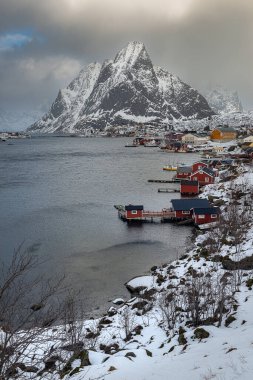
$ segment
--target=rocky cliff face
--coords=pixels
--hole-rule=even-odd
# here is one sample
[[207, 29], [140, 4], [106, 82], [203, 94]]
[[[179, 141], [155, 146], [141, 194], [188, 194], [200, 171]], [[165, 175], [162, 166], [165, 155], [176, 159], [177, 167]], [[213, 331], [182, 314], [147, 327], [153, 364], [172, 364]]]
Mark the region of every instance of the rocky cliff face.
[[208, 102], [208, 103], [215, 113], [220, 114], [230, 113], [237, 112], [242, 112], [243, 108], [238, 96], [238, 93], [235, 91], [232, 92], [228, 90], [221, 87], [216, 88], [206, 92], [205, 96]]
[[78, 133], [89, 127], [102, 129], [107, 126], [129, 125], [155, 123], [166, 123], [170, 120], [182, 118], [204, 118], [214, 114], [204, 97], [195, 90], [175, 76], [160, 67], [154, 67], [152, 62], [143, 44], [138, 42], [131, 42], [118, 53], [114, 60], [106, 60], [102, 66], [98, 63], [92, 63], [82, 70], [76, 79], [72, 81], [66, 89], [60, 90], [56, 99], [52, 105], [50, 111], [40, 120], [32, 125], [28, 130], [43, 133], [63, 132], [68, 133]]

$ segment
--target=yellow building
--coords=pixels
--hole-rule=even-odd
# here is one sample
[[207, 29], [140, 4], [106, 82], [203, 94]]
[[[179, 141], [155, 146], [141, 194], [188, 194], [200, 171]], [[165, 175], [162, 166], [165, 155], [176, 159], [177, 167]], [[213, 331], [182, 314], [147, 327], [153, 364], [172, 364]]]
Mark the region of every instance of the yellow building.
[[219, 141], [223, 142], [226, 141], [230, 141], [237, 138], [237, 133], [233, 128], [227, 127], [217, 127], [212, 131], [210, 136], [211, 140], [215, 141]]

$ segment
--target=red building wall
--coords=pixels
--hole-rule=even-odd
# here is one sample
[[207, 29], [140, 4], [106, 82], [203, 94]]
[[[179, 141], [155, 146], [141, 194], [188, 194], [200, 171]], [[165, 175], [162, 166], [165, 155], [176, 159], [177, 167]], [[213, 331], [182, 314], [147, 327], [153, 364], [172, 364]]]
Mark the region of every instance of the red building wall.
[[191, 173], [177, 173], [176, 176], [177, 179], [185, 179], [189, 178], [190, 174]]
[[208, 223], [215, 222], [219, 220], [219, 215], [215, 214], [212, 214], [216, 216], [215, 218], [210, 217], [213, 215], [207, 214], [209, 215], [204, 215], [204, 217], [203, 219], [201, 215], [194, 215], [194, 222], [197, 224], [203, 224]]
[[197, 186], [189, 185], [185, 185], [181, 184], [180, 190], [181, 194], [198, 194], [199, 192], [199, 187]]
[[198, 180], [200, 185], [205, 185], [209, 184], [214, 183], [214, 177], [210, 176], [207, 174], [203, 172], [198, 172], [190, 175], [190, 179], [193, 180]]
[[185, 211], [179, 210], [181, 211], [175, 211], [175, 216], [176, 218], [185, 219], [192, 218], [190, 211]]
[[137, 218], [141, 218], [143, 215], [143, 210], [133, 210], [129, 211], [130, 210], [126, 211], [126, 218], [133, 219]]
[[193, 164], [192, 167], [192, 171], [193, 173], [204, 167], [208, 167], [208, 165], [202, 162], [197, 162]]

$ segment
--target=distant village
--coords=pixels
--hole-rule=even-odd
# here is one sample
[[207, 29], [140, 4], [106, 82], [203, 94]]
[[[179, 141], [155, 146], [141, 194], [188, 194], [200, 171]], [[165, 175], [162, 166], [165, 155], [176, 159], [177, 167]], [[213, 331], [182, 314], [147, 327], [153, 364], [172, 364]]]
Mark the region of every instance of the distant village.
[[162, 222], [173, 222], [179, 224], [192, 224], [201, 229], [207, 229], [215, 226], [220, 223], [221, 212], [220, 205], [211, 200], [202, 197], [204, 187], [218, 182], [225, 182], [238, 173], [242, 164], [248, 164], [252, 163], [253, 155], [253, 135], [239, 135], [235, 129], [228, 127], [220, 127], [211, 131], [208, 135], [204, 134], [180, 133], [171, 131], [162, 138], [154, 136], [152, 137], [147, 135], [134, 137], [132, 144], [126, 145], [126, 147], [136, 148], [140, 146], [149, 147], [160, 147], [164, 152], [175, 153], [193, 153], [200, 152], [201, 156], [200, 160], [196, 161], [191, 165], [180, 164], [176, 165], [168, 165], [162, 168], [171, 172], [175, 171], [175, 175], [169, 179], [151, 179], [147, 182], [178, 184], [178, 188], [160, 188], [157, 192], [170, 193], [177, 192], [181, 194], [181, 199], [171, 199], [172, 206], [158, 211], [145, 210], [144, 205], [115, 205], [120, 219], [129, 223], [138, 222], [152, 222], [158, 220]]
[[239, 131], [233, 128], [225, 126], [220, 126], [207, 133], [197, 133], [170, 131], [166, 131], [162, 134], [158, 135], [149, 130], [149, 134], [145, 131], [138, 133], [133, 139], [132, 144], [125, 145], [128, 147], [136, 147], [140, 146], [151, 147], [158, 147], [169, 153], [182, 153], [201, 152], [205, 154], [205, 158], [216, 157], [216, 156], [229, 154], [229, 156], [233, 155], [249, 157], [252, 157], [253, 151], [253, 129], [249, 128], [244, 131]]
[[30, 135], [23, 132], [9, 132], [5, 131], [7, 132], [0, 132], [0, 141], [4, 142], [11, 139], [19, 139], [24, 138], [28, 138], [32, 137]]

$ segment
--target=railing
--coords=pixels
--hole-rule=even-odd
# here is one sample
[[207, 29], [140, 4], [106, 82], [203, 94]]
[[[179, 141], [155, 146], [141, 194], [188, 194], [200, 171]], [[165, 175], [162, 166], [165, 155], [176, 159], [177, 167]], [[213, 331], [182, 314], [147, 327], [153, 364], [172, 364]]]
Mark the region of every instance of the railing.
[[175, 216], [175, 212], [169, 210], [166, 210], [162, 211], [144, 211], [143, 213], [143, 217], [173, 217]]

